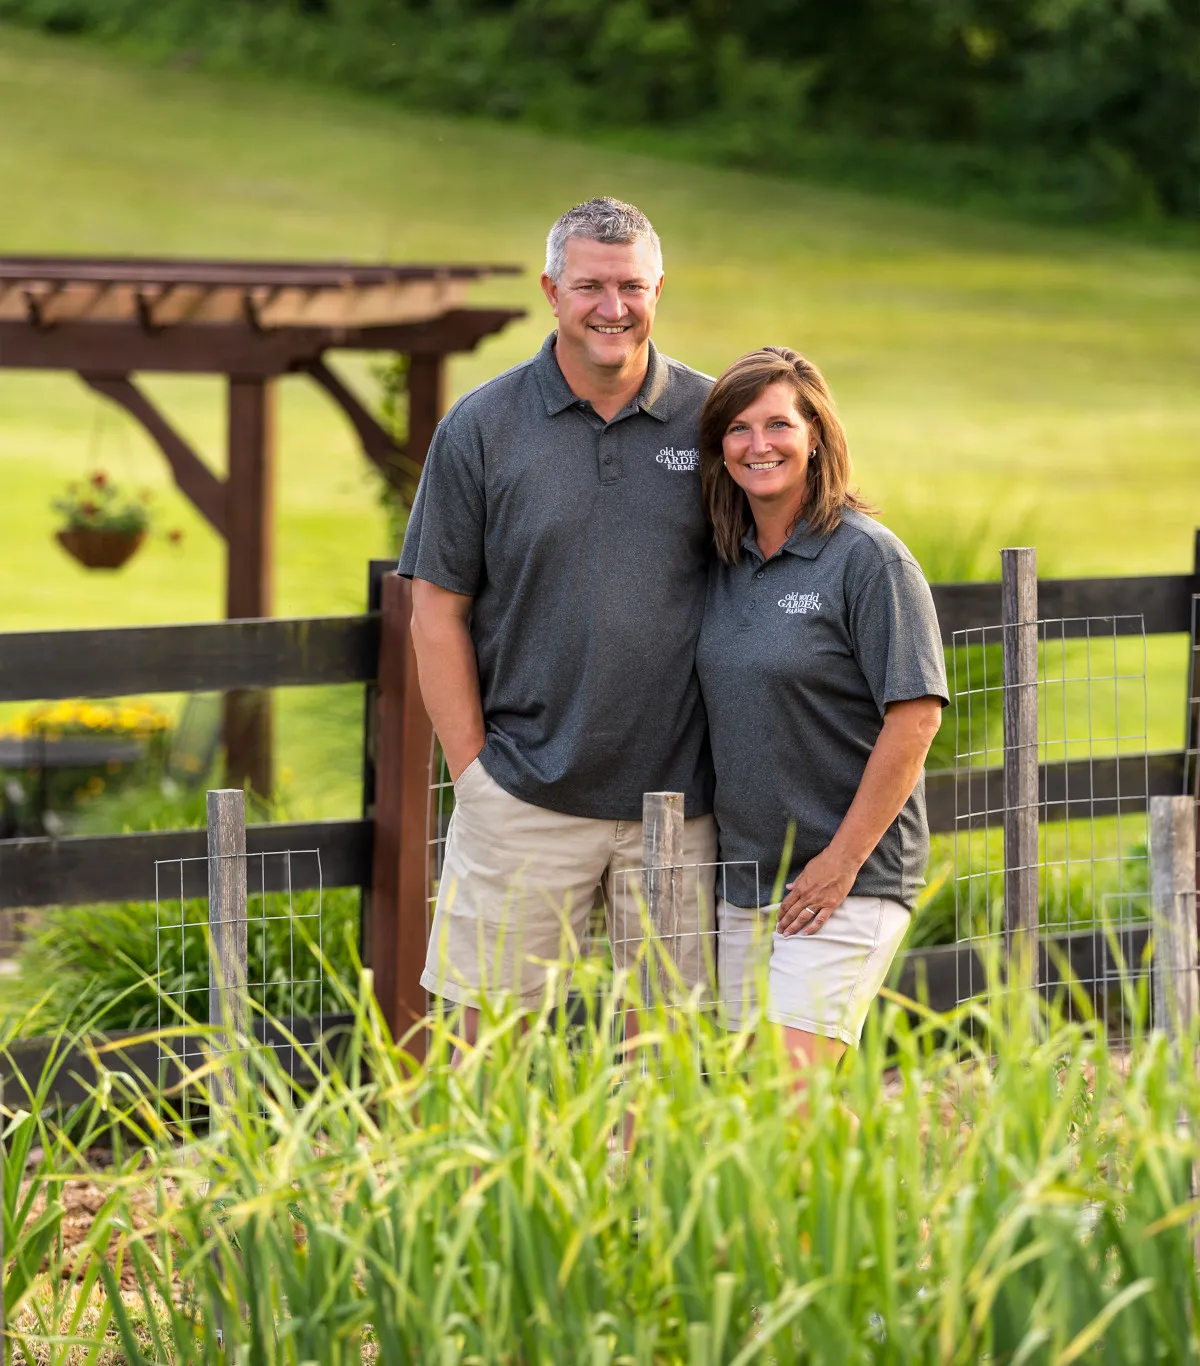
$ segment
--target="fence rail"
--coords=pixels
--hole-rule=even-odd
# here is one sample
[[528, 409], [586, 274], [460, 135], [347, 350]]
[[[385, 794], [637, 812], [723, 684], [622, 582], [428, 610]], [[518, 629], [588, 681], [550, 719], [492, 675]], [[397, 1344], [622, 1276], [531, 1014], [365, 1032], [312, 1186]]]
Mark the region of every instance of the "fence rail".
[[[156, 893], [155, 863], [200, 858], [206, 853], [205, 829], [184, 831], [142, 832], [117, 835], [0, 840], [0, 910], [115, 901], [154, 901]], [[324, 887], [370, 887], [373, 838], [372, 823], [361, 819], [252, 825], [247, 828], [248, 854], [279, 854], [291, 849], [319, 849]], [[305, 865], [297, 864], [291, 885], [294, 890], [313, 890], [318, 884]], [[283, 891], [280, 867], [267, 862], [267, 891]]]
[[[1088, 632], [1086, 618], [1143, 617], [1145, 634], [1182, 634], [1191, 630], [1191, 597], [1199, 588], [1196, 574], [1070, 579], [1038, 579], [1037, 589], [1040, 617], [1066, 622], [1066, 638], [1080, 638]], [[950, 644], [955, 632], [991, 625], [1002, 620], [1002, 585], [998, 582], [931, 585], [944, 643]], [[1141, 622], [1135, 627], [1128, 621], [1117, 623], [1117, 634], [1141, 633]]]
[[[377, 611], [354, 616], [230, 621], [192, 624], [5, 634], [0, 637], [0, 702], [109, 697], [148, 692], [186, 692], [370, 682], [378, 676], [381, 616]], [[1084, 617], [1144, 617], [1146, 634], [1183, 634], [1191, 631], [1191, 595], [1200, 589], [1195, 574], [1125, 578], [1039, 580], [1038, 589], [1041, 616], [1066, 620], [1066, 637], [1082, 636], [1089, 626]], [[954, 633], [1000, 621], [1001, 585], [997, 582], [932, 585], [944, 643], [951, 644]], [[1126, 623], [1117, 622], [1117, 634], [1134, 629]]]
[[379, 621], [377, 613], [347, 617], [219, 621], [208, 623], [0, 635], [0, 702], [112, 697], [149, 692], [194, 692], [366, 682], [376, 677], [379, 653]]

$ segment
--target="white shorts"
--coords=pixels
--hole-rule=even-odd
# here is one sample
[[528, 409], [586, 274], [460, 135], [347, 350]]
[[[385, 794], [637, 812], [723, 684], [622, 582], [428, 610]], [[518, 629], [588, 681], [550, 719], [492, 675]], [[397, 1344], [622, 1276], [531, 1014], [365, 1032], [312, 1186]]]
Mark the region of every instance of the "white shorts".
[[[531, 1006], [540, 1001], [555, 965], [572, 965], [585, 937], [592, 911], [602, 898], [615, 966], [631, 967], [642, 939], [641, 879], [636, 871], [643, 866], [642, 823], [563, 815], [523, 801], [501, 788], [477, 759], [459, 776], [422, 982], [425, 989], [455, 1004], [477, 1005], [482, 995], [511, 997]], [[717, 837], [714, 818], [710, 814], [684, 822], [684, 888], [674, 955], [684, 987], [711, 982], [715, 952], [714, 893]]]
[[717, 908], [719, 986], [729, 1028], [736, 1030], [756, 1007], [758, 983], [765, 979], [767, 988], [766, 1018], [770, 1021], [856, 1046], [869, 1008], [883, 984], [911, 921], [911, 913], [897, 901], [878, 897], [849, 896], [816, 934], [784, 937], [775, 930], [779, 904], [748, 910], [720, 901]]

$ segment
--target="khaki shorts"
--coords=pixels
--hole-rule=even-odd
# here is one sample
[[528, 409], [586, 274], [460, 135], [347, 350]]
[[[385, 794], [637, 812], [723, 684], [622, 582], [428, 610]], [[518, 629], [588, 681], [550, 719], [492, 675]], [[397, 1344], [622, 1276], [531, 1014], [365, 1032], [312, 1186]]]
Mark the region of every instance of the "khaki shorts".
[[[573, 965], [594, 908], [602, 897], [615, 966], [630, 968], [642, 939], [641, 878], [635, 871], [643, 865], [642, 822], [583, 818], [549, 811], [512, 796], [500, 787], [476, 758], [454, 784], [456, 803], [449, 827], [422, 985], [429, 991], [455, 1004], [477, 1005], [482, 995], [515, 997], [527, 1005], [539, 1002], [555, 965]], [[716, 826], [711, 815], [685, 821], [684, 886], [676, 960], [685, 987], [711, 980], [715, 946], [714, 901]]]
[[849, 896], [816, 934], [785, 937], [775, 931], [779, 903], [758, 909], [745, 909], [718, 902], [718, 948], [720, 995], [729, 1028], [737, 1029], [756, 1007], [758, 984], [765, 978], [767, 990], [766, 1018], [770, 1021], [821, 1036], [840, 1039], [849, 1046], [857, 1046], [870, 1005], [883, 984], [910, 923], [911, 914], [900, 902], [885, 898]]

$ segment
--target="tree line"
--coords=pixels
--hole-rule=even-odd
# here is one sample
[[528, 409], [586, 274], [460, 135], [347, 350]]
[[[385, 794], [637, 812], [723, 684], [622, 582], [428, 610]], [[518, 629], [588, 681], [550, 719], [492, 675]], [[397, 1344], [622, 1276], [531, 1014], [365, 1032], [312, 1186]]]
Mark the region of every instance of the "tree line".
[[0, 18], [63, 33], [84, 33], [219, 67], [255, 67], [383, 93], [411, 106], [513, 119], [556, 130], [660, 136], [685, 152], [726, 164], [798, 172], [952, 198], [997, 197], [1021, 206], [1078, 215], [1200, 217], [1200, 4], [1195, 0], [671, 0], [156, 0], [0, 0]]

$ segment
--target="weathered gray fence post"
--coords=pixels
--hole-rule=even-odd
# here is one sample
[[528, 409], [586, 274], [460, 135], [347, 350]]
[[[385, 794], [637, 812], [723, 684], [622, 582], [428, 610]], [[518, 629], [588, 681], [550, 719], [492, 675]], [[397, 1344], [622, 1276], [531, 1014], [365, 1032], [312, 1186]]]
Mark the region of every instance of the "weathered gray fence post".
[[1010, 980], [1036, 988], [1039, 976], [1038, 945], [1038, 621], [1036, 551], [1032, 548], [1013, 548], [1001, 550], [1002, 570], [1004, 777], [1004, 923]]
[[[1197, 845], [1195, 801], [1191, 796], [1151, 797], [1149, 807], [1149, 846], [1154, 945], [1153, 973], [1154, 993], [1154, 1024], [1171, 1038], [1181, 1066], [1195, 1068], [1199, 1059], [1186, 1046], [1200, 1009], [1200, 981], [1198, 977], [1197, 893], [1195, 879]], [[1176, 1129], [1186, 1138], [1190, 1135], [1192, 1119], [1185, 1109], [1181, 1109]], [[1193, 1229], [1193, 1254], [1196, 1267], [1200, 1270], [1200, 1225]], [[1200, 1195], [1200, 1168], [1192, 1167], [1192, 1196]]]
[[1200, 983], [1198, 979], [1195, 871], [1196, 845], [1194, 802], [1190, 796], [1158, 797], [1150, 799], [1150, 843], [1152, 910], [1154, 921], [1154, 1020], [1177, 1044], [1182, 1043], [1200, 1012]]
[[[211, 941], [209, 1019], [224, 1052], [233, 1052], [247, 1027], [247, 886], [245, 796], [241, 789], [226, 789], [207, 792], [209, 924]], [[228, 1066], [217, 1072], [215, 1090], [226, 1100], [232, 1099], [233, 1081]]]
[[[684, 794], [677, 792], [644, 793], [643, 800], [643, 885], [649, 925], [655, 942], [648, 946], [643, 973], [644, 999], [648, 1005], [652, 995], [652, 984], [656, 979], [659, 991], [665, 998], [672, 990], [671, 964], [678, 964], [680, 923], [683, 894]], [[660, 955], [660, 945], [669, 963]], [[657, 964], [657, 979], [652, 971]]]

